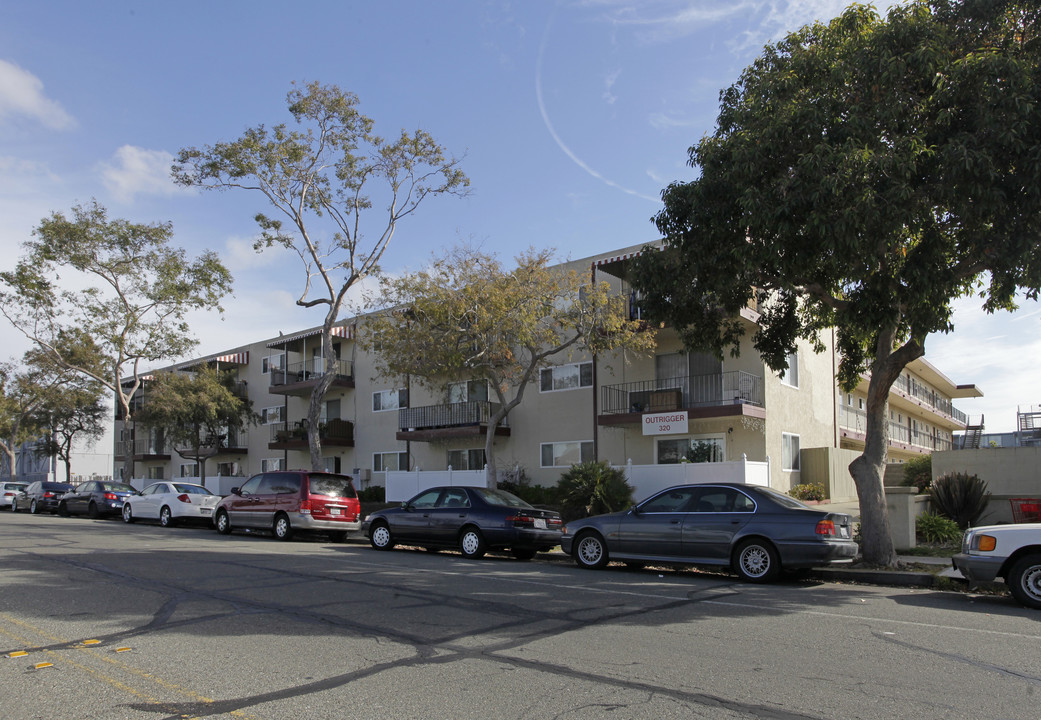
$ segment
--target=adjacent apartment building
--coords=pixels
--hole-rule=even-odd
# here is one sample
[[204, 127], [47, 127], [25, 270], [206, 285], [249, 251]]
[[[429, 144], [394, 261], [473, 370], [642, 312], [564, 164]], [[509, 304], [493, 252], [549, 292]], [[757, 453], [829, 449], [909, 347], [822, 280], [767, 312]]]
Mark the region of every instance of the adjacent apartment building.
[[[496, 430], [496, 463], [500, 472], [521, 473], [533, 484], [552, 485], [572, 463], [589, 460], [645, 465], [683, 462], [770, 461], [770, 484], [781, 491], [806, 481], [802, 459], [808, 449], [853, 452], [863, 448], [867, 379], [852, 393], [841, 392], [836, 383], [837, 359], [831, 338], [825, 338], [826, 352], [816, 354], [807, 345], [789, 358], [790, 369], [780, 375], [767, 368], [747, 339], [738, 358], [719, 360], [707, 354], [686, 352], [673, 329], [658, 330], [656, 351], [648, 356], [574, 357], [542, 371], [536, 387], [528, 388], [523, 401]], [[325, 400], [320, 433], [326, 469], [355, 475], [358, 487], [383, 484], [387, 470], [482, 469], [489, 404], [494, 395], [482, 381], [461, 377], [434, 392], [402, 378], [395, 381], [377, 378], [372, 359], [355, 342], [365, 326], [365, 316], [342, 321], [335, 329], [334, 349], [339, 359], [336, 378]], [[228, 349], [163, 369], [189, 372], [203, 364], [233, 371], [239, 392], [250, 399], [263, 420], [256, 428], [231, 428], [214, 442], [206, 474], [245, 477], [259, 472], [309, 466], [305, 415], [311, 391], [324, 367], [319, 327]], [[953, 399], [981, 395], [974, 385], [956, 385], [930, 364], [921, 359], [908, 367], [891, 393], [890, 457], [896, 460], [951, 447], [952, 433], [966, 429], [967, 417], [952, 406]], [[137, 478], [198, 477], [196, 461], [182, 458], [154, 427], [124, 427], [117, 419], [114, 458], [117, 476], [127, 453], [134, 453]], [[640, 317], [639, 300], [628, 283], [628, 265], [641, 248], [635, 247], [565, 263], [627, 297], [632, 317]], [[751, 336], [759, 314], [751, 306], [741, 313]], [[148, 382], [135, 401], [148, 403]]]

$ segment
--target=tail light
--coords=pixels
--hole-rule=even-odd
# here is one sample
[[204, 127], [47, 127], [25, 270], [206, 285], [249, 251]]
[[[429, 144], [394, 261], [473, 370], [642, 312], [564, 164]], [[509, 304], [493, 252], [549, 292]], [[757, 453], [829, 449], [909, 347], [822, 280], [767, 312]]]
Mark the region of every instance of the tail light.
[[553, 527], [562, 526], [562, 521], [560, 517], [554, 518], [546, 518], [547, 526]]
[[513, 516], [508, 516], [504, 519], [508, 525], [519, 526], [529, 526], [534, 524], [534, 517], [523, 515], [515, 515]]
[[112, 501], [118, 500], [119, 496], [114, 493], [109, 492], [105, 492], [107, 493], [104, 493], [104, 499]]
[[817, 523], [815, 531], [817, 535], [826, 536], [835, 536], [836, 534], [835, 526], [833, 521], [826, 519], [827, 520], [822, 520]]
[[309, 514], [311, 513], [312, 507], [310, 499], [301, 501], [299, 508], [299, 512]]
[[41, 496], [44, 498], [53, 498], [56, 496], [53, 492], [47, 491]]
[[4, 495], [4, 497], [13, 497], [15, 493], [11, 492], [5, 492]]
[[191, 504], [191, 500], [189, 495], [187, 494], [182, 494], [178, 496], [177, 495], [177, 500], [181, 502]]

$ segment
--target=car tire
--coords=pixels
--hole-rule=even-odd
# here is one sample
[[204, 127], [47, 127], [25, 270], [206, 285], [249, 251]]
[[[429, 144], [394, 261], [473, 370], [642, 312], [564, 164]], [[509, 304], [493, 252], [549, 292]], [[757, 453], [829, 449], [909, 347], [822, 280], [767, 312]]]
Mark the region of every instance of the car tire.
[[289, 518], [285, 513], [278, 513], [273, 520], [272, 529], [275, 538], [281, 541], [286, 541], [291, 539], [293, 532]]
[[732, 569], [743, 581], [764, 583], [776, 580], [781, 571], [781, 563], [776, 549], [768, 541], [759, 539], [750, 539], [740, 544], [733, 554]]
[[605, 567], [609, 560], [608, 550], [605, 541], [597, 532], [587, 531], [576, 538], [573, 550], [573, 557], [579, 566], [586, 569], [599, 569]]
[[39, 514], [39, 508], [36, 499], [33, 499], [30, 504], [29, 511], [32, 514]]
[[70, 514], [68, 510], [67, 505], [64, 501], [58, 503], [57, 512], [61, 517], [68, 517]]
[[1041, 609], [1041, 554], [1034, 553], [1020, 558], [1013, 564], [1006, 579], [1006, 583], [1014, 599], [1025, 607], [1036, 609]]
[[175, 524], [175, 520], [172, 515], [172, 512], [168, 506], [163, 506], [160, 511], [159, 518], [160, 525], [163, 527], [173, 527]]
[[485, 540], [481, 532], [478, 528], [471, 526], [467, 526], [461, 532], [459, 538], [459, 547], [464, 557], [475, 559], [482, 557], [486, 552], [486, 545]]
[[536, 556], [537, 552], [535, 549], [527, 548], [513, 548], [511, 554], [518, 560], [527, 561], [531, 560]]
[[92, 519], [97, 519], [99, 516], [99, 512], [97, 506], [95, 502], [91, 501], [88, 506], [87, 516]]
[[226, 535], [231, 534], [232, 528], [227, 512], [223, 510], [219, 510], [214, 519], [214, 527], [219, 534]]
[[395, 544], [394, 538], [386, 522], [381, 521], [374, 524], [370, 529], [369, 536], [370, 544], [374, 549], [381, 550], [389, 550], [393, 548]]
[[134, 522], [135, 518], [133, 516], [132, 506], [128, 503], [124, 503], [122, 511], [122, 518], [125, 523], [129, 524]]

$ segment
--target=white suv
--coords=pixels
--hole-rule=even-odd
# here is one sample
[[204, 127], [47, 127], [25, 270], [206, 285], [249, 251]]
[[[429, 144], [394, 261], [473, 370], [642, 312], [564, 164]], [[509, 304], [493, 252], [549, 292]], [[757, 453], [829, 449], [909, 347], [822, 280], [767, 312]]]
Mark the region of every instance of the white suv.
[[961, 552], [952, 558], [953, 565], [973, 585], [984, 582], [992, 582], [998, 577], [1003, 578], [1013, 597], [1024, 606], [1041, 610], [1041, 522], [1003, 525], [984, 526], [968, 529], [963, 536]]

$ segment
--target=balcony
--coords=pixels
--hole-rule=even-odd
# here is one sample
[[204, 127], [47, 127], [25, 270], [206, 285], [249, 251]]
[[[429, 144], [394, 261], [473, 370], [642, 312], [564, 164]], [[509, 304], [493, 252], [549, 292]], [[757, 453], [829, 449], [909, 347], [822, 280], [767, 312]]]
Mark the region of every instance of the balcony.
[[[272, 368], [269, 373], [270, 378], [269, 393], [276, 394], [302, 396], [308, 396], [323, 374], [325, 369], [325, 360], [320, 358], [314, 358], [307, 361], [292, 363], [285, 368]], [[338, 360], [335, 364], [335, 375], [331, 388], [354, 388], [353, 365], [349, 360]]]
[[[307, 424], [306, 419], [293, 423], [277, 423], [270, 426], [271, 432], [268, 448], [273, 449], [299, 450], [308, 449]], [[319, 422], [319, 439], [321, 444], [326, 447], [354, 447], [354, 427], [352, 422], [340, 419], [333, 419]]]
[[731, 371], [718, 374], [679, 377], [603, 386], [601, 390], [601, 402], [598, 422], [602, 425], [616, 425], [640, 423], [641, 414], [685, 410], [692, 417], [703, 418], [748, 415], [765, 418], [763, 382], [761, 377], [742, 371]]
[[[248, 433], [241, 430], [231, 430], [220, 434], [207, 436], [198, 450], [206, 457], [212, 457], [225, 454], [246, 454], [248, 450]], [[182, 457], [189, 457], [196, 449], [190, 444], [180, 444], [174, 448]]]
[[171, 449], [163, 438], [142, 438], [144, 439], [116, 441], [114, 449], [114, 459], [119, 460], [125, 459], [129, 453], [133, 453], [134, 460], [171, 460]]
[[[465, 402], [412, 408], [399, 409], [399, 432], [395, 435], [398, 440], [432, 441], [445, 439], [478, 436], [483, 437], [486, 433], [490, 417], [499, 409], [500, 405], [487, 402]], [[500, 422], [495, 431], [496, 435], [509, 436], [510, 430], [506, 418]]]
[[[909, 426], [889, 421], [889, 447], [910, 451], [935, 451], [952, 449], [952, 440], [944, 438], [937, 437], [930, 431], [916, 430], [912, 431]], [[838, 416], [840, 432], [846, 444], [861, 448], [866, 439], [866, 411], [856, 408], [840, 406]]]

